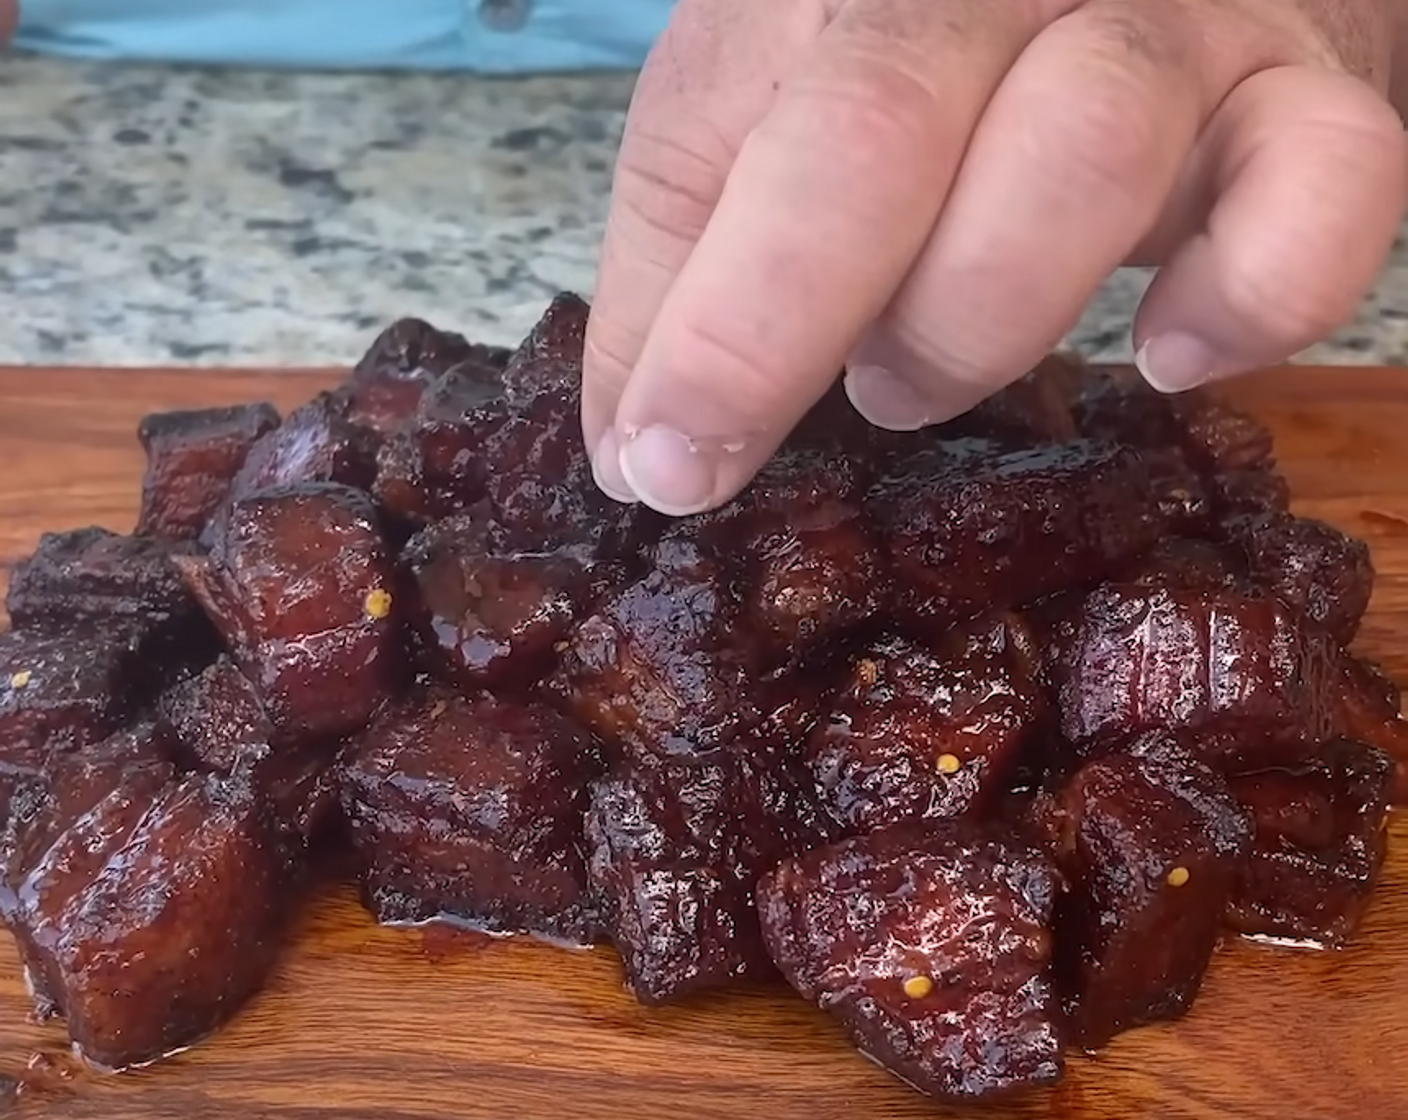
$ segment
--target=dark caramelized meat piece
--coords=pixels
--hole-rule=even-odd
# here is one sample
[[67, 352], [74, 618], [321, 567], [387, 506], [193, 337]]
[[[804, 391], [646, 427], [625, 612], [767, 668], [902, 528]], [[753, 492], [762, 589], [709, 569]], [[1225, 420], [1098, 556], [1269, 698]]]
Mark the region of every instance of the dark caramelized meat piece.
[[1350, 537], [1322, 521], [1282, 515], [1232, 519], [1223, 526], [1230, 540], [1244, 553], [1251, 578], [1318, 625], [1324, 627], [1338, 645], [1347, 645], [1353, 640], [1370, 599], [1375, 580], [1367, 543]]
[[241, 469], [254, 443], [280, 425], [279, 413], [268, 402], [233, 407], [153, 413], [141, 419], [137, 436], [147, 456], [147, 465], [142, 487], [142, 503], [135, 533], [181, 540], [197, 540], [211, 516], [225, 500], [234, 476]]
[[505, 549], [497, 526], [469, 515], [434, 523], [409, 541], [401, 558], [413, 581], [407, 619], [416, 627], [431, 670], [447, 680], [470, 689], [532, 684], [551, 668], [572, 627], [592, 601], [594, 588], [591, 569], [567, 553], [518, 553]]
[[53, 755], [44, 766], [24, 770], [0, 765], [0, 799], [0, 869], [0, 925], [10, 925], [19, 902], [15, 893], [23, 879], [65, 830], [114, 792], [123, 789], [132, 797], [144, 790], [148, 799], [164, 788], [173, 775], [174, 744], [164, 728], [147, 721], [74, 752]]
[[1070, 742], [1091, 749], [1162, 729], [1178, 730], [1198, 756], [1218, 769], [1247, 769], [1306, 750], [1324, 739], [1329, 730], [1336, 653], [1320, 630], [1305, 626], [1298, 614], [1269, 595], [1250, 592], [1114, 584], [1099, 589], [1086, 598], [1079, 627], [1059, 667], [1062, 732]]
[[149, 1062], [196, 1042], [226, 1021], [263, 981], [276, 954], [290, 869], [267, 808], [246, 785], [194, 774], [154, 796], [141, 784], [121, 786], [68, 828], [30, 872], [19, 892], [13, 930], [38, 997], [64, 1014], [76, 1053], [96, 1068], [119, 1069]]
[[76, 630], [61, 636], [19, 632], [0, 633], [0, 759], [14, 766], [40, 766], [55, 753], [76, 749], [104, 738], [124, 721], [143, 692], [140, 653], [124, 634]]
[[371, 430], [355, 424], [347, 416], [347, 403], [334, 393], [323, 393], [288, 415], [281, 426], [256, 442], [230, 488], [232, 503], [269, 487], [306, 483], [337, 483], [361, 490], [369, 490], [377, 474], [376, 459], [380, 441]]
[[1033, 849], [968, 820], [898, 826], [820, 849], [783, 864], [758, 884], [758, 900], [765, 942], [783, 975], [802, 996], [836, 1016], [860, 1051], [920, 1091], [955, 1101], [985, 1099], [1056, 1081], [1062, 1072], [1059, 1008], [1051, 977], [1051, 921], [1058, 877], [1046, 858]]
[[509, 354], [505, 350], [470, 343], [460, 334], [442, 331], [417, 318], [403, 318], [390, 325], [372, 344], [337, 394], [348, 403], [347, 419], [384, 435], [397, 431], [416, 416], [427, 387], [451, 371], [462, 377], [494, 382]]
[[704, 546], [688, 522], [668, 532], [653, 552], [653, 562], [647, 576], [606, 597], [595, 612], [578, 627], [552, 685], [576, 718], [607, 741], [625, 743], [639, 750], [669, 754], [704, 753], [754, 733], [762, 721], [768, 705], [745, 641], [740, 641], [742, 624], [735, 574], [726, 563]]
[[335, 809], [337, 792], [331, 768], [335, 755], [332, 743], [315, 741], [291, 741], [281, 738], [262, 706], [254, 687], [229, 658], [222, 657], [197, 675], [178, 683], [158, 700], [158, 713], [184, 763], [198, 769], [246, 781], [273, 806], [278, 823], [299, 839], [310, 839], [326, 826]]
[[1379, 749], [1345, 739], [1327, 745], [1320, 764], [1297, 771], [1275, 770], [1233, 780], [1233, 792], [1250, 812], [1255, 825], [1255, 840], [1249, 860], [1227, 913], [1229, 925], [1242, 933], [1335, 946], [1343, 944], [1354, 931], [1369, 900], [1385, 856], [1387, 809], [1393, 774], [1392, 760]]
[[365, 868], [365, 894], [379, 920], [396, 924], [443, 918], [494, 932], [529, 932], [577, 943], [592, 942], [598, 926], [585, 887], [581, 832], [587, 785], [599, 765], [588, 737], [544, 705], [431, 692], [387, 708], [353, 745], [344, 767], [343, 803], [355, 848]]
[[773, 973], [758, 927], [753, 888], [757, 877], [785, 858], [814, 846], [829, 835], [829, 822], [815, 810], [800, 774], [790, 773], [785, 759], [762, 750], [754, 753], [720, 754], [706, 760], [646, 760], [625, 764], [593, 787], [585, 824], [589, 849], [588, 872], [610, 938], [621, 955], [629, 986], [640, 1003], [657, 1005], [693, 993]]
[[889, 587], [884, 557], [861, 503], [869, 480], [860, 464], [835, 454], [802, 450], [784, 450], [764, 467], [739, 504], [740, 551], [751, 557], [752, 570], [746, 575], [745, 614], [772, 661], [795, 662], [824, 644], [871, 621], [883, 608]]
[[1176, 745], [1172, 737], [1156, 734], [1135, 744], [1130, 752], [1086, 764], [1062, 794], [1070, 854], [1063, 864], [1071, 890], [1058, 938], [1071, 1007], [1072, 1038], [1085, 1048], [1099, 1048], [1124, 1029], [1181, 1016], [1193, 1004], [1216, 944], [1224, 911], [1251, 843], [1251, 824], [1221, 777]]
[[1078, 431], [1087, 437], [1145, 448], [1181, 447], [1194, 467], [1207, 478], [1239, 471], [1269, 469], [1273, 464], [1271, 435], [1265, 427], [1249, 416], [1220, 403], [1199, 389], [1170, 396], [1156, 391], [1132, 370], [1104, 371], [1089, 378], [1071, 407]]
[[945, 438], [975, 437], [1028, 448], [1034, 444], [1070, 442], [1078, 437], [1078, 433], [1070, 405], [1073, 396], [1070, 381], [1079, 367], [1079, 360], [1060, 354], [1050, 356], [1031, 372], [992, 395], [967, 413], [939, 427], [939, 433]]
[[538, 322], [524, 341], [508, 358], [503, 376], [505, 390], [511, 402], [516, 404], [534, 397], [544, 390], [576, 392], [580, 384], [586, 327], [590, 306], [574, 293], [562, 292], [553, 299]]
[[449, 372], [426, 388], [418, 403], [416, 415], [400, 432], [388, 438], [379, 451], [374, 492], [383, 507], [399, 519], [415, 526], [471, 509], [484, 498], [486, 480], [494, 464], [489, 451], [489, 438], [507, 422], [508, 415], [498, 375], [460, 371]]
[[1341, 658], [1341, 672], [1335, 692], [1334, 713], [1334, 732], [1337, 736], [1370, 744], [1385, 752], [1395, 763], [1391, 800], [1397, 805], [1408, 805], [1408, 720], [1402, 716], [1400, 690], [1378, 666], [1347, 654]]
[[493, 466], [485, 481], [485, 493], [495, 519], [511, 533], [511, 544], [522, 551], [555, 549], [571, 544], [599, 557], [631, 552], [640, 526], [655, 521], [655, 516], [638, 505], [624, 505], [606, 497], [594, 483], [581, 435], [579, 397], [575, 391], [544, 389], [514, 413], [487, 440], [484, 460]]
[[1149, 501], [1150, 480], [1138, 455], [1126, 449], [1084, 441], [1032, 451], [996, 454], [990, 444], [968, 443], [941, 448], [919, 455], [872, 491], [872, 505], [891, 557], [897, 583], [899, 616], [907, 622], [940, 628], [991, 609], [1010, 608], [1075, 586], [1087, 586], [1129, 564], [1156, 542], [1164, 525]]
[[266, 489], [235, 501], [224, 536], [208, 561], [184, 560], [187, 580], [228, 643], [235, 662], [253, 684], [276, 729], [288, 735], [336, 735], [359, 728], [404, 671], [401, 633], [393, 596], [394, 572], [380, 535], [376, 511], [365, 494], [336, 484], [307, 484]]
[[1205, 540], [1170, 537], [1162, 540], [1127, 572], [1121, 576], [1121, 582], [1136, 584], [1155, 590], [1166, 587], [1190, 590], [1230, 590], [1245, 583], [1246, 577], [1244, 566], [1232, 551], [1217, 543]]
[[1216, 505], [1224, 516], [1283, 514], [1289, 510], [1290, 504], [1289, 484], [1279, 472], [1270, 466], [1220, 473], [1208, 481]]
[[199, 606], [185, 585], [172, 557], [190, 550], [154, 538], [117, 535], [101, 528], [94, 527], [41, 535], [37, 551], [14, 567], [5, 604], [14, 627], [55, 629], [74, 625], [113, 626], [146, 631], [172, 641], [192, 641], [204, 635], [204, 620]]
[[986, 808], [1005, 790], [1021, 754], [1047, 714], [1031, 634], [1016, 616], [997, 616], [961, 627], [930, 646], [892, 637], [864, 648], [852, 661], [849, 681], [806, 744], [806, 760], [829, 811], [850, 832], [865, 832], [913, 818], [948, 817]]

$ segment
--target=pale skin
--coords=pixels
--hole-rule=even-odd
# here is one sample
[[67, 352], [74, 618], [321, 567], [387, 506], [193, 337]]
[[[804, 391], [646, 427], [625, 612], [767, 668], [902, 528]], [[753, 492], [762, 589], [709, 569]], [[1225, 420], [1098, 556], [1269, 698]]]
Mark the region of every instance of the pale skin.
[[737, 494], [844, 365], [851, 402], [874, 423], [906, 430], [953, 417], [1026, 372], [1074, 326], [1098, 285], [1121, 263], [1161, 266], [1132, 324], [1140, 368], [1155, 387], [1172, 392], [1280, 361], [1327, 336], [1353, 313], [1384, 264], [1408, 202], [1408, 144], [1398, 110], [1408, 103], [1408, 0], [683, 0], [640, 77], [622, 145], [587, 344], [582, 422], [599, 485], [610, 495], [678, 516], [710, 508]]

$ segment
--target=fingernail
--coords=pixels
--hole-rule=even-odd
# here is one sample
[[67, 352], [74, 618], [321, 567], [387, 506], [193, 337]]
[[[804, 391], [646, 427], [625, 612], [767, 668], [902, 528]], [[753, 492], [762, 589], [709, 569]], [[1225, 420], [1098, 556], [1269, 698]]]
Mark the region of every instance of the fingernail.
[[882, 367], [862, 365], [848, 369], [844, 381], [846, 393], [854, 408], [869, 422], [877, 427], [895, 431], [916, 431], [931, 423], [933, 405], [918, 393], [906, 382]]
[[599, 489], [613, 500], [627, 504], [636, 504], [639, 499], [626, 480], [620, 466], [620, 444], [614, 430], [608, 430], [599, 443], [591, 462], [592, 474]]
[[1149, 339], [1139, 349], [1135, 356], [1135, 364], [1144, 379], [1156, 390], [1166, 393], [1178, 393], [1200, 386], [1218, 374], [1222, 364], [1216, 352], [1199, 338], [1183, 332], [1173, 331]]
[[619, 453], [619, 466], [626, 484], [644, 504], [667, 516], [683, 516], [700, 512], [711, 507], [717, 487], [718, 463], [716, 454], [681, 433], [665, 426], [653, 425], [628, 433]]

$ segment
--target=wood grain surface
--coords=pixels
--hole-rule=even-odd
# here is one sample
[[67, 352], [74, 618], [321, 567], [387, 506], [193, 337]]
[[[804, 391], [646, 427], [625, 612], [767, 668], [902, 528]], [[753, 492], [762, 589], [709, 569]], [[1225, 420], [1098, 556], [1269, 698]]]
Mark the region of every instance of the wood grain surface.
[[[643, 1010], [622, 992], [618, 965], [608, 952], [575, 953], [513, 942], [484, 947], [454, 935], [377, 929], [345, 889], [314, 899], [270, 986], [215, 1039], [145, 1072], [102, 1078], [71, 1067], [61, 1027], [33, 1025], [12, 944], [0, 935], [0, 1076], [0, 1114], [98, 1120], [334, 1120], [616, 1120], [620, 1118], [826, 1120], [986, 1117], [992, 1120], [1408, 1120], [1408, 820], [1393, 824], [1393, 851], [1363, 930], [1348, 950], [1333, 954], [1276, 950], [1237, 942], [1219, 953], [1197, 1007], [1184, 1021], [1128, 1033], [1096, 1059], [1076, 1058], [1063, 1085], [1018, 1104], [963, 1111], [944, 1108], [919, 1097], [855, 1054], [824, 1015], [781, 990], [740, 991], [658, 1011]], [[0, 556], [7, 565], [32, 548], [40, 531], [95, 523], [128, 531], [137, 507], [141, 457], [132, 433], [139, 415], [149, 410], [265, 399], [290, 407], [330, 381], [333, 374], [0, 370]], [[1371, 541], [1380, 579], [1359, 646], [1408, 684], [1408, 380], [1397, 370], [1301, 369], [1260, 374], [1228, 392], [1271, 424], [1301, 512], [1324, 518]]]

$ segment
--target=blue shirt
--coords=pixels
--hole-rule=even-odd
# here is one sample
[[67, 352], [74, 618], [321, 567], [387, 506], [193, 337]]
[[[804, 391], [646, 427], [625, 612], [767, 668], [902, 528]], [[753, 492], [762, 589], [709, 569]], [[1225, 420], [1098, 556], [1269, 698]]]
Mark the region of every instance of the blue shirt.
[[313, 69], [381, 69], [462, 70], [491, 74], [627, 68], [637, 67], [667, 22], [673, 0], [20, 0], [20, 18], [14, 46], [34, 52], [105, 60], [160, 61]]

